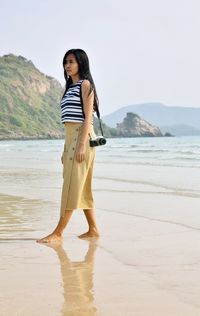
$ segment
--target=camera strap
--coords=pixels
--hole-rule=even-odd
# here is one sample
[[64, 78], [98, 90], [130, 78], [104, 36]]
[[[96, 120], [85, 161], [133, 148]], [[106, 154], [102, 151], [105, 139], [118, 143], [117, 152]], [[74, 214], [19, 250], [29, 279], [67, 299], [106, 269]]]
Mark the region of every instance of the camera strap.
[[97, 116], [99, 120], [99, 124], [102, 136], [104, 137], [103, 130], [101, 122], [99, 109], [97, 105], [96, 114], [97, 112]]

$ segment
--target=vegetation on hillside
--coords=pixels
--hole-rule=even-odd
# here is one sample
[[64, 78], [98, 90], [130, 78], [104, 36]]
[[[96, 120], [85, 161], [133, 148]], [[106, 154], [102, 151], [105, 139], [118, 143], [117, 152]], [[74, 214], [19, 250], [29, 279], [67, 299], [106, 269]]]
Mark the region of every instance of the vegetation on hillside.
[[57, 137], [61, 136], [63, 132], [63, 128], [60, 122], [60, 113], [59, 102], [63, 89], [59, 82], [53, 78], [45, 75], [36, 68], [30, 60], [28, 60], [21, 56], [17, 56], [11, 54], [0, 57], [0, 104], [0, 137], [5, 138], [52, 137]]

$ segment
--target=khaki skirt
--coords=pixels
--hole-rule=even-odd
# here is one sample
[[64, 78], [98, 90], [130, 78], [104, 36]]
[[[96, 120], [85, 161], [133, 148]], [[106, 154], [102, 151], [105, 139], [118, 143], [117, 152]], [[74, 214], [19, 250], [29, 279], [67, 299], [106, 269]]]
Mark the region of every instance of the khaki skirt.
[[[75, 155], [77, 146], [78, 146], [82, 131], [83, 125], [82, 123], [68, 123], [64, 125], [65, 131], [65, 141], [63, 155], [63, 183], [61, 200], [60, 215], [63, 218], [66, 210], [81, 209], [93, 209], [94, 207], [93, 197], [92, 190], [92, 180], [94, 160], [96, 151], [94, 147], [90, 147], [89, 142], [90, 137], [88, 134], [88, 139], [86, 145], [85, 159], [82, 163], [77, 162]], [[95, 138], [96, 136], [93, 129], [93, 126], [91, 126], [90, 133], [91, 137]]]

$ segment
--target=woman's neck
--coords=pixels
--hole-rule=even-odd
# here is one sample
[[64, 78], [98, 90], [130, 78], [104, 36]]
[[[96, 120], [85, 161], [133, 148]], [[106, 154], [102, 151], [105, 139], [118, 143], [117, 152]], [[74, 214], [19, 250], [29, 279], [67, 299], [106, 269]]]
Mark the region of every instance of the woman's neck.
[[71, 75], [72, 83], [74, 84], [80, 80], [80, 79], [79, 75], [74, 76], [72, 77]]

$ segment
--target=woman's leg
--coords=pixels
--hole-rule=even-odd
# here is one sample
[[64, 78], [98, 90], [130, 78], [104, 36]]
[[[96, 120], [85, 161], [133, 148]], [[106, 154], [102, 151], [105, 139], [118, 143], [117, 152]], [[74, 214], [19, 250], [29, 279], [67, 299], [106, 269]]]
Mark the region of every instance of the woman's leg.
[[77, 237], [81, 238], [94, 237], [99, 237], [100, 235], [99, 231], [97, 227], [95, 216], [94, 210], [92, 209], [85, 209], [83, 210], [87, 220], [89, 228], [88, 232], [85, 233]]
[[58, 241], [62, 239], [62, 234], [64, 230], [70, 219], [73, 212], [73, 210], [67, 210], [65, 211], [65, 215], [64, 217], [60, 217], [60, 219], [54, 231], [49, 235], [39, 240], [37, 240], [37, 242], [44, 243], [52, 242], [54, 241]]

